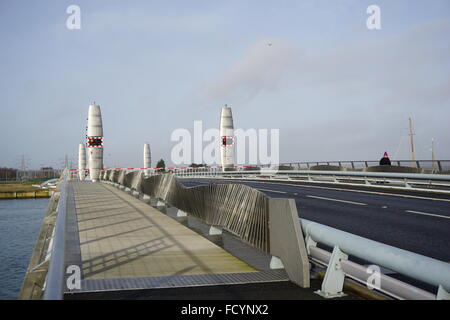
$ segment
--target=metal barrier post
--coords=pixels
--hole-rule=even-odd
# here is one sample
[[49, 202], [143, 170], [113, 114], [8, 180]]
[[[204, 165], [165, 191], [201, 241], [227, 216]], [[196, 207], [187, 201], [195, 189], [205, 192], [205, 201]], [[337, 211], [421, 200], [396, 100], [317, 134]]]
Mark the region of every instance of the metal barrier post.
[[345, 275], [342, 268], [341, 261], [348, 259], [348, 255], [344, 253], [340, 250], [338, 246], [334, 246], [330, 261], [328, 265], [326, 273], [324, 279], [322, 283], [321, 290], [314, 292], [321, 296], [327, 298], [333, 298], [345, 296], [342, 290], [344, 285]]

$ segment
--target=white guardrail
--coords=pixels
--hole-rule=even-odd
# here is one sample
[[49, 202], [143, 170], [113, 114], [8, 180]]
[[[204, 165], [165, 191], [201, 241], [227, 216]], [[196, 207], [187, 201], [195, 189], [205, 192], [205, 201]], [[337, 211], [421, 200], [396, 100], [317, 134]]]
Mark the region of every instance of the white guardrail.
[[50, 246], [49, 247], [50, 261], [47, 275], [44, 287], [44, 293], [43, 300], [63, 300], [64, 269], [65, 249], [66, 217], [67, 211], [67, 190], [66, 192], [68, 175], [64, 174], [60, 187], [60, 195], [57, 210], [57, 214]]
[[[333, 297], [342, 295], [342, 289], [345, 276], [349, 277], [397, 299], [444, 300], [450, 299], [448, 292], [450, 288], [450, 264], [391, 246], [304, 219], [299, 219], [304, 234], [307, 251], [311, 260], [320, 264], [328, 266], [321, 289], [318, 293], [326, 297]], [[388, 276], [380, 272], [379, 266], [392, 270], [408, 277], [428, 284], [437, 288], [437, 294], [433, 294]], [[369, 267], [360, 265], [346, 259], [351, 255], [375, 264]], [[318, 242], [334, 248], [332, 253], [317, 247]]]
[[[331, 183], [351, 185], [363, 185], [381, 188], [405, 188], [431, 190], [444, 193], [450, 193], [450, 174], [401, 173], [397, 172], [378, 172], [356, 171], [301, 170], [276, 170], [264, 168], [260, 170], [248, 170], [244, 167], [238, 168], [234, 171], [222, 171], [222, 167], [185, 167], [175, 168], [164, 169], [158, 168], [110, 168], [113, 170], [124, 170], [128, 172], [135, 171], [144, 171], [147, 176], [155, 175], [167, 172], [173, 173], [178, 177], [207, 178], [240, 179], [250, 179], [300, 181], [314, 183]], [[71, 175], [76, 175], [78, 171], [77, 169], [69, 170]]]
[[250, 179], [300, 181], [315, 183], [329, 183], [353, 185], [364, 185], [373, 187], [390, 188], [398, 188], [423, 189], [428, 191], [432, 190], [437, 192], [450, 193], [450, 175], [444, 174], [427, 174], [405, 173], [383, 172], [364, 172], [342, 171], [326, 171], [304, 170], [272, 170], [266, 169], [254, 171], [227, 171], [196, 169], [180, 170], [172, 172], [180, 177], [211, 178], [238, 179]]

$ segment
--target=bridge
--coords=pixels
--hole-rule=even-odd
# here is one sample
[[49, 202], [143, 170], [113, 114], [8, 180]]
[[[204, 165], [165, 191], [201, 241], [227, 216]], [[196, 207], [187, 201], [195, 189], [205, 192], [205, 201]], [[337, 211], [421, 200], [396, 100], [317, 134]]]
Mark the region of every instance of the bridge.
[[130, 168], [126, 170], [107, 169], [101, 172], [97, 183], [79, 180], [79, 176], [66, 170], [49, 204], [20, 294], [20, 299], [70, 299], [123, 298], [136, 299], [169, 298], [220, 298], [249, 299], [253, 298], [312, 299], [330, 298], [343, 299], [448, 299], [450, 286], [449, 226], [450, 176], [439, 174], [313, 170], [244, 170], [224, 171], [207, 168], [173, 170], [164, 173]]
[[[274, 166], [235, 166], [234, 161], [234, 145], [233, 120], [230, 106], [222, 107], [220, 126], [221, 166], [151, 168], [149, 144], [144, 145], [144, 168], [103, 168], [103, 128], [100, 106], [94, 104], [89, 107], [86, 145], [79, 144], [79, 169], [65, 170], [50, 201], [20, 292], [20, 299], [122, 299], [183, 298], [280, 299], [361, 299], [450, 299], [450, 180], [448, 160], [408, 161], [397, 160], [393, 164], [383, 165], [369, 161], [290, 162]], [[90, 155], [89, 164], [86, 168], [86, 154]]]

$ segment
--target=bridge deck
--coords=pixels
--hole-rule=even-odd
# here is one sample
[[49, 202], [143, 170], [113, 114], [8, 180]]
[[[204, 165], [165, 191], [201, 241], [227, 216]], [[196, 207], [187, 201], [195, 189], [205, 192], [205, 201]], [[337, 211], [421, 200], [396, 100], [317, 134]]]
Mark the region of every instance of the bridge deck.
[[[258, 271], [205, 238], [145, 203], [124, 192], [109, 185], [99, 183], [81, 182], [71, 182], [72, 192], [76, 209], [76, 216], [79, 244], [79, 257], [82, 268], [83, 280], [100, 279], [151, 277], [211, 274], [244, 273]], [[77, 245], [76, 234], [72, 234], [71, 248]]]
[[[202, 233], [205, 226], [192, 221], [187, 223], [188, 227], [144, 202], [108, 184], [74, 181], [68, 181], [66, 189], [65, 262], [65, 268], [72, 265], [81, 266], [81, 288], [69, 288], [64, 285], [64, 299], [242, 299], [323, 299], [313, 292], [320, 288], [321, 280], [311, 279], [311, 288], [301, 288], [290, 282], [285, 269], [269, 270], [268, 265], [270, 256], [239, 242], [227, 233], [223, 234], [217, 245], [190, 228]], [[64, 284], [69, 284], [72, 274], [65, 274]], [[339, 299], [356, 299], [352, 294]]]

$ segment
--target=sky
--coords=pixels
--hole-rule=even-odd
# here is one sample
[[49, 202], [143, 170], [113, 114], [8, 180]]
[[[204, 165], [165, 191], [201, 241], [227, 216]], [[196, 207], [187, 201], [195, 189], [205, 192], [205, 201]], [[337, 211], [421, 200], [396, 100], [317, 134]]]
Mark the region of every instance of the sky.
[[[162, 157], [171, 166], [171, 151], [177, 143], [170, 139], [172, 132], [180, 128], [193, 131], [194, 121], [201, 120], [204, 128], [218, 128], [221, 107], [226, 103], [232, 108], [235, 128], [280, 129], [279, 162], [349, 160], [378, 160], [386, 150], [392, 159], [410, 159], [408, 117], [413, 118], [416, 159], [431, 159], [431, 139], [435, 138], [435, 151], [437, 159], [450, 159], [450, 2], [446, 0], [376, 1], [353, 0], [233, 1], [133, 1], [95, 0], [49, 1], [1, 0], [0, 8], [0, 167], [18, 167], [21, 155], [25, 155], [28, 167], [61, 166], [66, 154], [76, 164], [78, 144], [84, 142], [88, 106], [94, 101], [101, 106], [103, 118], [105, 167], [141, 167], [144, 142], [150, 143], [153, 164]], [[369, 30], [366, 25], [368, 5], [380, 6], [381, 29]], [[72, 4], [80, 7], [80, 29], [68, 30], [66, 23], [71, 14], [65, 11]]]

